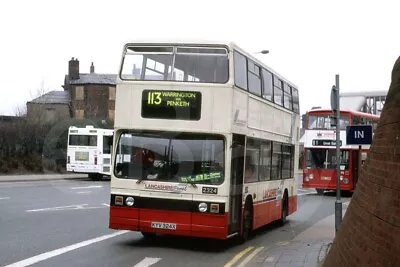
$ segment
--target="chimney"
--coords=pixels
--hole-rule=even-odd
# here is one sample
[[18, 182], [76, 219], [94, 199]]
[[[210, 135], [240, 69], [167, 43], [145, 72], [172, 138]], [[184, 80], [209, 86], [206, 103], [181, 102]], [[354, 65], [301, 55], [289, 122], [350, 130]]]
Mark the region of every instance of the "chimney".
[[92, 61], [90, 68], [90, 73], [94, 73], [94, 66]]
[[72, 58], [69, 62], [69, 68], [68, 73], [70, 81], [71, 80], [75, 80], [79, 79], [79, 63], [78, 59], [74, 59], [72, 56]]

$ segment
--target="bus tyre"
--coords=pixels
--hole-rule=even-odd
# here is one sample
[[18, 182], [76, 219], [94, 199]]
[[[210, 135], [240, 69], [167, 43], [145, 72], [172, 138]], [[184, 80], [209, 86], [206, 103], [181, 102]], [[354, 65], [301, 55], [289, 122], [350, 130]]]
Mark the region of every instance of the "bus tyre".
[[324, 190], [322, 189], [316, 189], [318, 195], [323, 195], [324, 194]]
[[252, 205], [251, 201], [246, 201], [245, 207], [243, 215], [243, 232], [241, 236], [241, 241], [243, 242], [249, 239], [252, 233], [253, 223], [253, 218]]
[[282, 201], [282, 205], [281, 203], [282, 208], [281, 215], [280, 224], [283, 225], [287, 222], [288, 208], [288, 197], [287, 192], [285, 192]]
[[89, 178], [94, 181], [100, 181], [102, 178], [102, 174], [92, 173], [90, 175], [89, 173]]
[[155, 239], [156, 235], [156, 233], [148, 232], [141, 232], [145, 240], [149, 240], [150, 241]]

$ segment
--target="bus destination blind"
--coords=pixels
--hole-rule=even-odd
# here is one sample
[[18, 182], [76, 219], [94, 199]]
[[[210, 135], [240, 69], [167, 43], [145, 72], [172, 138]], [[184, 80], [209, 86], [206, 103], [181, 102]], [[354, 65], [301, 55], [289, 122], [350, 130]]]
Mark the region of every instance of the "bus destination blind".
[[188, 91], [178, 91], [156, 90], [143, 90], [142, 95], [142, 117], [145, 118], [171, 119], [192, 120], [199, 120], [201, 116], [201, 110], [202, 96], [200, 92]]

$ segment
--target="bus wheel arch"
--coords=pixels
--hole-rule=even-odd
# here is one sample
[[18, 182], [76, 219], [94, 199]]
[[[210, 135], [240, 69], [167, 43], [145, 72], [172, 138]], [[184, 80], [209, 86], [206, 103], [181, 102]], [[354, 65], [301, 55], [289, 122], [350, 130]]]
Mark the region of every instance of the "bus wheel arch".
[[287, 217], [289, 213], [289, 201], [288, 192], [287, 188], [285, 188], [282, 199], [281, 206], [281, 216], [280, 221], [281, 225], [285, 224], [287, 221]]
[[243, 241], [245, 241], [249, 239], [252, 233], [253, 229], [253, 200], [251, 195], [248, 195], [246, 198], [244, 207], [242, 225], [242, 232], [241, 237]]

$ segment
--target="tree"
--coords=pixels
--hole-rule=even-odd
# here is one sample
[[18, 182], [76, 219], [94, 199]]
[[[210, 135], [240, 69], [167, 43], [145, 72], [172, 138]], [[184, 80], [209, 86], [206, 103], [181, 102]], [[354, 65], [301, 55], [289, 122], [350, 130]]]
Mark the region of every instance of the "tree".
[[391, 83], [381, 115], [366, 162], [365, 168], [362, 169], [360, 178], [339, 230], [325, 261], [323, 267], [340, 266], [366, 266], [383, 267], [400, 266], [400, 56], [392, 69]]

